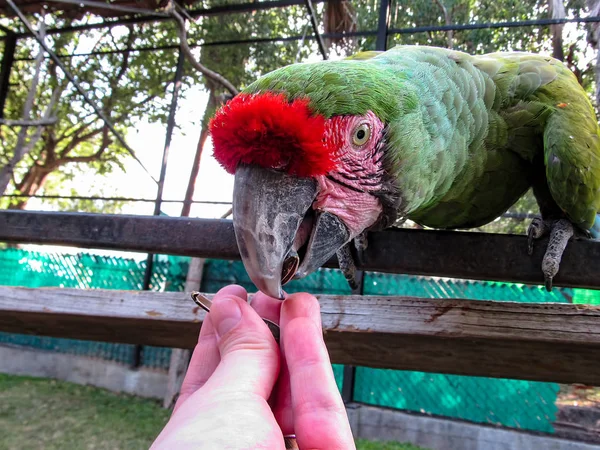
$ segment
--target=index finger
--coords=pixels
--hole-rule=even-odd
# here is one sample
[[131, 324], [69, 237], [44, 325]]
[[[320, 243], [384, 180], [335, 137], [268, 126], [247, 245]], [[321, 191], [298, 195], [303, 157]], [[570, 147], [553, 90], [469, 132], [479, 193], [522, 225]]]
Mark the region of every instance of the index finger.
[[281, 313], [281, 322], [286, 363], [289, 368], [294, 429], [300, 448], [312, 449], [345, 450], [354, 449], [355, 445], [345, 408], [335, 380], [328, 353], [323, 338], [319, 302], [310, 294], [292, 294], [283, 303]]

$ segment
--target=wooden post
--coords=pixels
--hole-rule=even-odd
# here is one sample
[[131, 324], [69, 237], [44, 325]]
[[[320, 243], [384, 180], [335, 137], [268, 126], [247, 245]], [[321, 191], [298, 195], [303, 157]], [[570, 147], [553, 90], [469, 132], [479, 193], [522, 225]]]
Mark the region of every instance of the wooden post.
[[[191, 356], [191, 351], [188, 349], [172, 348], [168, 374], [168, 382], [166, 392], [163, 401], [163, 408], [171, 408], [176, 402]], [[192, 258], [188, 270], [184, 291], [186, 293], [200, 289], [203, 273], [205, 263], [205, 259], [201, 258]]]

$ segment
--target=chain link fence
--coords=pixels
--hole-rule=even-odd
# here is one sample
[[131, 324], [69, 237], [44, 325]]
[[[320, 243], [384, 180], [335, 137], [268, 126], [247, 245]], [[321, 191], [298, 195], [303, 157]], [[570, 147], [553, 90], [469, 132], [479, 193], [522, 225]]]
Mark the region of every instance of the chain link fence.
[[[357, 367], [355, 373], [352, 401], [488, 424], [541, 432], [553, 433], [556, 420], [558, 391], [572, 394], [572, 390], [553, 383], [378, 369]], [[60, 287], [90, 289], [95, 288], [141, 290], [146, 262], [128, 258], [99, 256], [85, 253], [67, 254], [10, 249], [0, 250], [0, 284], [33, 287]], [[436, 298], [458, 298], [529, 302], [568, 302], [600, 304], [600, 292], [580, 289], [556, 288], [550, 294], [541, 287], [510, 283], [488, 282], [374, 273], [366, 273], [364, 291], [365, 295], [400, 295]], [[133, 345], [0, 333], [0, 343], [106, 359], [125, 364], [133, 364], [135, 349]], [[237, 283], [251, 291], [255, 289], [240, 262], [209, 260], [205, 265], [201, 290], [205, 292], [215, 292], [225, 285]], [[150, 289], [164, 291], [182, 291], [190, 258], [156, 256]], [[288, 292], [306, 291], [314, 293], [347, 295], [351, 292], [342, 274], [337, 270], [323, 269], [302, 280], [296, 280], [285, 286]], [[143, 346], [141, 366], [166, 370], [169, 364], [170, 348]], [[338, 387], [342, 390], [344, 366], [333, 365]]]

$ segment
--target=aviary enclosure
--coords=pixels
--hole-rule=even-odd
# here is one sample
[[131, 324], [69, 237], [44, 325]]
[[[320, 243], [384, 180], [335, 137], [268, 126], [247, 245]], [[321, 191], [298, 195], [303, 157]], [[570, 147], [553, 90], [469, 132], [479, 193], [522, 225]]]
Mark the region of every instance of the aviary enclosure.
[[[11, 247], [0, 251], [0, 329], [0, 341], [40, 347], [40, 341], [27, 335], [58, 338], [49, 346], [95, 354], [82, 340], [110, 343], [108, 352], [126, 354], [120, 361], [135, 366], [152, 365], [168, 369], [173, 360], [169, 348], [186, 349], [194, 346], [203, 315], [184, 292], [185, 271], [200, 258], [207, 260], [199, 287], [209, 293], [233, 281], [253, 288], [241, 265], [230, 220], [194, 218], [194, 187], [206, 135], [206, 120], [218, 106], [259, 75], [286, 63], [317, 56], [324, 59], [359, 50], [384, 50], [398, 43], [446, 46], [476, 54], [496, 50], [542, 51], [565, 61], [594, 99], [598, 3], [523, 2], [403, 2], [384, 0], [368, 2], [281, 0], [244, 3], [210, 1], [185, 4], [144, 2], [72, 0], [32, 1], [0, 0], [0, 27], [3, 52], [0, 76], [1, 187], [0, 240]], [[467, 232], [444, 232], [406, 227], [370, 234], [368, 248], [361, 263], [361, 285], [351, 292], [332, 259], [319, 273], [290, 285], [290, 290], [321, 292], [324, 333], [345, 400], [405, 409], [498, 425], [569, 436], [570, 425], [556, 418], [557, 383], [600, 386], [600, 309], [590, 304], [598, 303], [600, 243], [575, 239], [567, 247], [553, 293], [544, 293], [540, 267], [544, 245], [538, 245], [528, 257], [526, 235], [497, 233], [489, 231], [522, 232], [522, 220], [531, 216], [522, 204], [489, 228]], [[150, 114], [167, 128], [158, 177], [143, 167], [154, 186], [156, 196], [143, 198], [52, 194], [52, 173], [70, 164], [88, 164], [100, 175], [111, 172], [102, 164], [128, 159], [140, 161], [139, 154], [124, 138], [129, 114]], [[172, 137], [178, 125], [177, 109], [182, 89], [202, 82], [209, 95], [186, 198], [163, 198]], [[80, 255], [66, 257], [11, 248], [29, 243], [148, 253], [145, 263]], [[153, 215], [108, 214], [103, 211], [124, 211], [105, 205], [151, 204]], [[163, 214], [168, 203], [182, 208], [180, 217]], [[78, 118], [87, 127], [60, 124], [64, 117]], [[600, 442], [596, 430], [588, 428], [582, 437]], [[33, 198], [47, 211], [29, 210], [27, 204]], [[110, 265], [128, 267], [112, 279]], [[185, 59], [200, 48], [199, 62]], [[101, 35], [94, 46], [80, 44]], [[135, 98], [132, 110], [121, 99]], [[154, 85], [151, 71], [162, 73]], [[39, 261], [37, 271], [29, 261]], [[225, 213], [228, 204], [217, 204]], [[31, 81], [41, 85], [29, 90]], [[129, 80], [132, 91], [123, 90]]]

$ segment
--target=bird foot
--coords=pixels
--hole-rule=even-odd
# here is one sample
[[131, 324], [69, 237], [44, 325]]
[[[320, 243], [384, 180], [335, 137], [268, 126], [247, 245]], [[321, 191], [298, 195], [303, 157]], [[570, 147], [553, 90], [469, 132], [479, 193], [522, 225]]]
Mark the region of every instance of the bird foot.
[[339, 266], [349, 285], [353, 291], [358, 290], [360, 286], [360, 271], [357, 270], [356, 261], [362, 264], [364, 251], [368, 245], [366, 234], [365, 232], [354, 239], [354, 244], [356, 251], [356, 259], [353, 254], [350, 244], [347, 244], [338, 250], [337, 255]]
[[535, 217], [530, 224], [527, 231], [528, 239], [528, 254], [531, 256], [533, 253], [534, 239], [538, 239], [542, 237], [552, 228], [552, 224], [550, 221], [546, 222], [540, 217]]
[[366, 232], [364, 232], [356, 237], [354, 240], [354, 244], [356, 249], [357, 257], [358, 262], [361, 263], [363, 262], [363, 257], [364, 253], [368, 246], [368, 241]]
[[352, 290], [359, 288], [357, 273], [357, 268], [349, 244], [346, 244], [337, 251], [337, 256], [340, 269], [344, 275], [346, 279]]
[[535, 218], [530, 225], [528, 229], [528, 252], [531, 256], [533, 249], [533, 239], [538, 239], [546, 234], [550, 231], [550, 237], [542, 263], [542, 271], [544, 275], [546, 290], [550, 292], [552, 289], [553, 279], [559, 271], [561, 260], [565, 249], [569, 241], [574, 234], [575, 230], [571, 222], [565, 219], [545, 221], [540, 218]]

